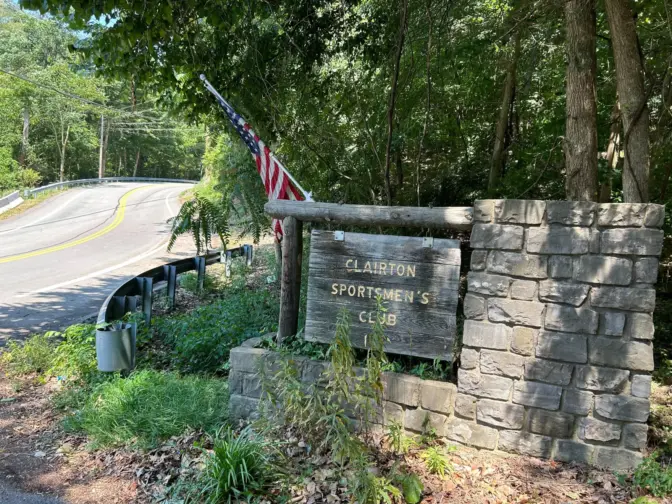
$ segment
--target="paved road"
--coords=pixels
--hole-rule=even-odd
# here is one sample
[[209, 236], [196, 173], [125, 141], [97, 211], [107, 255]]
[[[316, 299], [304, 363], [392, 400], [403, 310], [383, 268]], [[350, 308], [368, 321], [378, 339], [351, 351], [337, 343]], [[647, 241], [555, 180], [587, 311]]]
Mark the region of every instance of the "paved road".
[[165, 245], [169, 235], [167, 219], [175, 214], [179, 207], [178, 195], [191, 185], [184, 184], [155, 184], [116, 183], [74, 189], [64, 192], [17, 216], [0, 222], [0, 347], [7, 338], [22, 337], [37, 330], [57, 329], [95, 312], [112, 289], [125, 279], [169, 259]]

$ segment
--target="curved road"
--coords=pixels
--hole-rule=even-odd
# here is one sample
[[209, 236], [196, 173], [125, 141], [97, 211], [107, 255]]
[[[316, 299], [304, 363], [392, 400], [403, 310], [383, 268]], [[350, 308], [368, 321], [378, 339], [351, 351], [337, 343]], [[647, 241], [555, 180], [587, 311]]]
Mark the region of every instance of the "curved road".
[[125, 279], [168, 259], [166, 244], [169, 234], [168, 218], [173, 216], [179, 208], [179, 193], [192, 186], [187, 184], [159, 184], [113, 183], [104, 185], [78, 188], [66, 191], [15, 217], [0, 222], [0, 347], [7, 338], [21, 337], [38, 330], [57, 329], [96, 312], [112, 288]]

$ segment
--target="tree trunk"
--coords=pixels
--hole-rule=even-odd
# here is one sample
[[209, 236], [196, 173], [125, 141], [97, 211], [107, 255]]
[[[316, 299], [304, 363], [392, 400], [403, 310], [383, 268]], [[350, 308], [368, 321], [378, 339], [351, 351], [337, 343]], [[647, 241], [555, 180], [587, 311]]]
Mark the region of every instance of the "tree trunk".
[[617, 99], [612, 110], [611, 117], [610, 133], [608, 143], [607, 150], [604, 154], [607, 166], [607, 175], [600, 188], [600, 194], [599, 201], [602, 203], [609, 203], [611, 200], [613, 170], [615, 169], [618, 163], [619, 157], [620, 127], [620, 112], [619, 103]]
[[647, 95], [644, 85], [643, 65], [641, 59], [633, 14], [627, 0], [605, 0], [605, 6], [610, 29], [616, 72], [617, 89], [621, 106], [621, 114], [623, 125], [623, 148], [625, 155], [623, 174], [623, 194], [624, 202], [649, 202], [649, 170], [650, 164], [649, 141], [649, 113], [647, 105]]
[[138, 149], [136, 156], [135, 164], [134, 166], [133, 177], [136, 177], [137, 175], [138, 170], [140, 162], [141, 154], [140, 156], [140, 152]]
[[597, 198], [598, 183], [597, 160], [596, 63], [596, 31], [595, 0], [567, 0], [565, 4], [567, 60], [566, 91], [566, 130], [564, 146], [566, 174], [566, 195], [569, 200], [582, 200], [593, 201]]
[[105, 131], [104, 115], [101, 115], [100, 136], [99, 160], [99, 167], [98, 178], [104, 178], [104, 129]]
[[107, 161], [108, 152], [109, 138], [110, 125], [108, 120], [107, 128], [106, 126], [105, 131], [105, 135], [103, 145], [103, 173], [105, 172]]
[[30, 114], [28, 106], [26, 105], [23, 110], [23, 125], [22, 138], [21, 149], [19, 157], [19, 162], [20, 166], [25, 168], [27, 166], [28, 158], [29, 131], [30, 125]]
[[426, 12], [428, 23], [428, 36], [426, 48], [426, 104], [424, 121], [422, 134], [420, 138], [416, 163], [416, 185], [417, 207], [421, 206], [420, 166], [424, 146], [424, 142], [427, 132], [430, 118], [431, 96], [431, 60], [432, 40], [433, 24], [431, 0], [427, 0], [426, 8]]
[[385, 188], [387, 204], [388, 206], [392, 204], [390, 173], [391, 157], [391, 149], [394, 119], [394, 114], [396, 105], [397, 89], [400, 70], [400, 62], [403, 50], [407, 26], [407, 22], [408, 0], [402, 0], [402, 8], [398, 40], [396, 51], [391, 89], [387, 116], [388, 128], [387, 142], [386, 147], [385, 170], [384, 174], [385, 178]]
[[510, 120], [510, 113], [513, 104], [516, 81], [516, 77], [517, 65], [520, 53], [520, 28], [518, 28], [514, 35], [514, 51], [507, 64], [506, 76], [499, 115], [495, 130], [495, 139], [492, 158], [488, 184], [488, 191], [492, 193], [500, 180], [504, 170], [505, 153], [507, 146], [506, 135]]
[[66, 150], [69, 137], [69, 132], [70, 126], [68, 125], [65, 133], [65, 137], [63, 138], [61, 151], [60, 170], [60, 182], [63, 182], [65, 179], [64, 175], [65, 169], [65, 162]]

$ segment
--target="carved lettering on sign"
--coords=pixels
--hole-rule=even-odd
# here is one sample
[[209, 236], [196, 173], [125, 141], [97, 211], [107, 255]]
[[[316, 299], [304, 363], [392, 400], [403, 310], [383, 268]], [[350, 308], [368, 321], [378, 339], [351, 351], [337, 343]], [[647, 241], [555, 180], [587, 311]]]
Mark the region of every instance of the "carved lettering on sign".
[[305, 336], [308, 341], [330, 342], [333, 338], [338, 312], [345, 306], [351, 313], [351, 337], [355, 346], [365, 348], [366, 336], [376, 319], [376, 299], [380, 296], [387, 311], [381, 314], [381, 322], [390, 341], [385, 345], [388, 352], [451, 360], [455, 329], [455, 318], [459, 280], [460, 252], [458, 240], [435, 239], [431, 247], [423, 247], [423, 238], [353, 233], [345, 233], [345, 240], [336, 240], [332, 231], [313, 230], [312, 234], [308, 286], [308, 301]]

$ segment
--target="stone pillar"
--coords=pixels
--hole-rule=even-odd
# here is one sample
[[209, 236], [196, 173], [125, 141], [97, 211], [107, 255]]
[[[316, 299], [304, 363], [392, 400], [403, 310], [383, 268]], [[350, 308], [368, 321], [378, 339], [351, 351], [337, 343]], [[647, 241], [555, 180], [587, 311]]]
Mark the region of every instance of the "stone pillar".
[[664, 207], [652, 204], [599, 204], [588, 202], [552, 202], [517, 200], [484, 200], [475, 202], [471, 244], [473, 251], [464, 305], [465, 321], [455, 414], [447, 428], [447, 438], [481, 447], [561, 460], [582, 462], [616, 470], [629, 470], [641, 460], [646, 441], [653, 357], [652, 348], [656, 277], [663, 240]]

